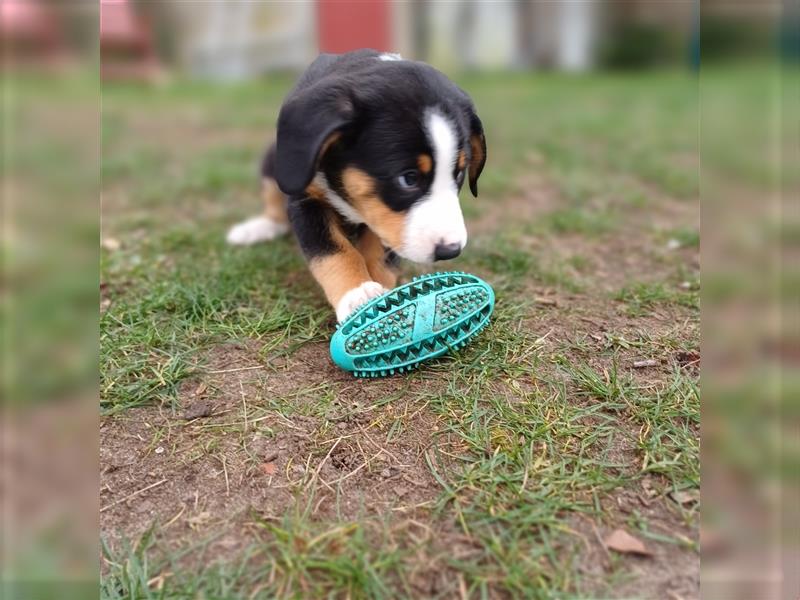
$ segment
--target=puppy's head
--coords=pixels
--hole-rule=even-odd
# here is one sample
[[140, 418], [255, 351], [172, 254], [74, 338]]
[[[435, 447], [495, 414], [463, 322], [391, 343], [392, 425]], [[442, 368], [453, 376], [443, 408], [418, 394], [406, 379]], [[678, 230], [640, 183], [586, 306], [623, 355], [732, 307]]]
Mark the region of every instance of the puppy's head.
[[291, 196], [303, 195], [311, 185], [322, 189], [330, 204], [348, 221], [366, 224], [396, 253], [417, 263], [455, 258], [467, 243], [467, 234], [458, 198], [459, 191], [466, 179], [473, 194], [477, 196], [477, 182], [486, 160], [486, 145], [482, 125], [468, 96], [440, 73], [424, 64], [405, 61], [377, 62], [373, 68], [345, 77], [327, 77], [291, 98], [282, 108], [278, 125], [276, 176], [281, 189]]

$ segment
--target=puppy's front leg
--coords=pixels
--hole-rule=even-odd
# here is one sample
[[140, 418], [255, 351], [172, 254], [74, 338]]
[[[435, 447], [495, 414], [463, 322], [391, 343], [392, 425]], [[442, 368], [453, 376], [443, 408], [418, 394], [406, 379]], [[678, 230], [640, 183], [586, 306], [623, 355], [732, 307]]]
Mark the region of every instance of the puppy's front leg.
[[387, 251], [384, 247], [379, 237], [369, 229], [365, 229], [361, 235], [357, 243], [358, 249], [363, 257], [369, 273], [372, 279], [378, 282], [383, 286], [388, 289], [395, 287], [397, 280], [397, 274], [392, 267], [387, 256]]
[[337, 215], [322, 199], [310, 198], [294, 199], [289, 203], [289, 217], [312, 274], [323, 290], [328, 300], [335, 310], [338, 322], [342, 322], [356, 309], [369, 300], [383, 293], [385, 289], [380, 283], [373, 281], [364, 259], [360, 252], [353, 246], [344, 234]]

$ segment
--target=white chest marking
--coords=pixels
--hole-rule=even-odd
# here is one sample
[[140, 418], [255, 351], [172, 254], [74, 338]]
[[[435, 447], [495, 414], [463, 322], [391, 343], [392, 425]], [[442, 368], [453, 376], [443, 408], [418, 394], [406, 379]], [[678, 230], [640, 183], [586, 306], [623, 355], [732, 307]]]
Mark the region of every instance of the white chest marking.
[[353, 206], [333, 191], [329, 185], [327, 180], [324, 175], [320, 171], [315, 178], [314, 183], [322, 189], [327, 199], [337, 212], [348, 221], [354, 224], [360, 224], [365, 223], [363, 219]]

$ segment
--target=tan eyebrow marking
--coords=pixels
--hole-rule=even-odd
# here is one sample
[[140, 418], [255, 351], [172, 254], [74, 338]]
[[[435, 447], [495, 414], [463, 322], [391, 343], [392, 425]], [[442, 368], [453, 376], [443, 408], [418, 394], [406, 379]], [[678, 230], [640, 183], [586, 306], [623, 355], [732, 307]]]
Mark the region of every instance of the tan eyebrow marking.
[[402, 244], [405, 227], [405, 213], [397, 212], [389, 208], [386, 204], [375, 192], [376, 187], [375, 180], [361, 170], [353, 167], [347, 167], [342, 174], [342, 180], [345, 191], [352, 205], [363, 218], [367, 225], [388, 245], [393, 248], [399, 248]]
[[427, 174], [432, 170], [433, 161], [430, 155], [424, 154], [420, 154], [417, 159], [417, 164], [419, 169], [422, 173]]

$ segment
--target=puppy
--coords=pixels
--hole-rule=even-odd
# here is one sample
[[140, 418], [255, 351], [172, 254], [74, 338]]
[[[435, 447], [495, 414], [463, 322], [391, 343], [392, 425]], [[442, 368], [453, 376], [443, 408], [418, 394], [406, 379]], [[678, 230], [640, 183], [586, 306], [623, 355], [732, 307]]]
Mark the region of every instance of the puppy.
[[361, 50], [339, 55], [321, 54], [309, 67], [286, 98], [278, 118], [276, 143], [267, 150], [261, 166], [265, 213], [230, 229], [227, 240], [233, 244], [250, 244], [271, 239], [293, 229], [310, 269], [341, 322], [365, 302], [396, 285], [396, 268], [397, 256], [421, 263], [457, 258], [468, 241], [458, 194], [466, 178], [473, 196], [488, 153], [482, 124], [469, 97], [441, 73], [426, 64], [401, 59], [398, 55]]

